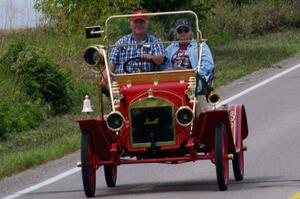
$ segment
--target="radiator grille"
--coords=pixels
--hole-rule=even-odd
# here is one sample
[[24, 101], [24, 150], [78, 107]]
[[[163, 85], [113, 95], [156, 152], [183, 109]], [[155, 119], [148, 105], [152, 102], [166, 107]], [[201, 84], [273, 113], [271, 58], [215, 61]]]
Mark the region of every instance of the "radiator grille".
[[131, 116], [131, 141], [133, 146], [138, 147], [145, 147], [151, 145], [151, 141], [153, 138], [157, 146], [168, 145], [175, 144], [175, 135], [173, 114], [173, 110], [171, 106], [161, 106], [163, 107], [132, 108], [130, 112]]

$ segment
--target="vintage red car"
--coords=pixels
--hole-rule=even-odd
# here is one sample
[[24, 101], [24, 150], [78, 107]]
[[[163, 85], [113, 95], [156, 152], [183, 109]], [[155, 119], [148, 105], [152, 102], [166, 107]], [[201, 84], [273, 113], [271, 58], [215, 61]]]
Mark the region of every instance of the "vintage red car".
[[[218, 95], [212, 92], [207, 94], [207, 104], [204, 112], [198, 113], [196, 107], [198, 103], [195, 93], [197, 82], [197, 69], [173, 70], [116, 74], [108, 69], [108, 60], [109, 51], [114, 45], [116, 40], [128, 31], [129, 17], [134, 16], [146, 16], [151, 18], [149, 30], [152, 34], [160, 36], [164, 45], [168, 45], [173, 41], [168, 31], [173, 21], [183, 16], [193, 20], [195, 36], [199, 45], [199, 52], [201, 52], [201, 43], [205, 42], [198, 27], [198, 17], [193, 11], [181, 11], [179, 12], [167, 12], [111, 16], [106, 21], [104, 31], [97, 27], [86, 27], [87, 38], [94, 38], [104, 34], [104, 45], [89, 46], [86, 50], [84, 55], [86, 63], [95, 71], [98, 96], [98, 112], [95, 118], [86, 118], [78, 120], [82, 134], [81, 141], [81, 161], [77, 166], [81, 166], [84, 191], [87, 197], [93, 197], [95, 193], [96, 177], [96, 171], [99, 167], [104, 166], [105, 179], [108, 187], [116, 186], [118, 166], [124, 164], [159, 163], [171, 163], [176, 164], [200, 160], [210, 160], [216, 167], [217, 184], [220, 190], [226, 190], [229, 177], [229, 161], [232, 160], [234, 175], [237, 181], [243, 180], [244, 170], [244, 152], [246, 148], [243, 141], [248, 135], [247, 119], [245, 109], [242, 104], [230, 105], [222, 104]], [[101, 85], [101, 71], [106, 68], [108, 79], [108, 90], [111, 109], [110, 113], [103, 113], [104, 106]], [[91, 112], [90, 102], [87, 97], [84, 103], [83, 112]]]

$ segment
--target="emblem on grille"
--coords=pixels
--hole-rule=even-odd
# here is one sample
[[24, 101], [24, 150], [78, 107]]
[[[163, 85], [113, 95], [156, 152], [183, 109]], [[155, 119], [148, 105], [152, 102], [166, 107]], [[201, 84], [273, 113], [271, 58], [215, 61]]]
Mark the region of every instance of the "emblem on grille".
[[145, 122], [144, 120], [144, 125], [149, 125], [158, 124], [159, 122], [159, 118], [156, 118], [153, 120], [148, 119], [150, 118], [146, 118]]

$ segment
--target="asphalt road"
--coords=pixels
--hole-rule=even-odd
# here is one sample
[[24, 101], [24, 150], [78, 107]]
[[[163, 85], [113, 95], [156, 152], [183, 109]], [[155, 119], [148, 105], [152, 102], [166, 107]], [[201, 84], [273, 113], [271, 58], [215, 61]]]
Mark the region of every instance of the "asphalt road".
[[[300, 68], [297, 69], [270, 82], [234, 100], [229, 104], [240, 103], [245, 104], [249, 126], [249, 136], [245, 142], [249, 149], [245, 154], [245, 180], [241, 182], [234, 182], [231, 166], [230, 181], [227, 191], [219, 191], [216, 184], [215, 166], [209, 161], [202, 161], [177, 165], [157, 164], [131, 165], [119, 166], [117, 187], [106, 189], [102, 167], [98, 170], [97, 175], [96, 198], [131, 198], [201, 198], [210, 199], [214, 198], [233, 199], [237, 198], [258, 199], [280, 199], [287, 198], [300, 190], [300, 90]], [[63, 198], [68, 199], [85, 198], [82, 186], [81, 173], [77, 172], [65, 178], [19, 197], [25, 199], [38, 199]], [[300, 63], [300, 57], [281, 63], [282, 67], [260, 71], [235, 82], [230, 85], [219, 90], [222, 98], [226, 99], [254, 85], [295, 65]], [[0, 192], [5, 189], [5, 195], [0, 195], [2, 197], [40, 182], [45, 179], [38, 169], [44, 168], [40, 167], [35, 170], [31, 170], [29, 174], [22, 174], [22, 183], [15, 177], [0, 182]], [[54, 170], [53, 175], [67, 170], [63, 164], [69, 164], [80, 156], [76, 152], [71, 159], [58, 161], [63, 170]], [[30, 182], [26, 182], [25, 175], [30, 176]], [[41, 176], [33, 180], [33, 175]], [[48, 165], [49, 170], [54, 169]]]

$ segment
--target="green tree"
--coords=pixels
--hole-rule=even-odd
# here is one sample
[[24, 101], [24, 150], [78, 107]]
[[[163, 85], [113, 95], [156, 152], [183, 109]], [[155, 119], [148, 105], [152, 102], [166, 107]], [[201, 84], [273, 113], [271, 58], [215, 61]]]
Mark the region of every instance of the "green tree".
[[162, 12], [176, 10], [180, 9], [182, 7], [187, 4], [186, 1], [178, 0], [145, 0], [141, 2], [143, 8], [151, 12]]
[[76, 30], [85, 26], [93, 25], [98, 24], [103, 24], [108, 16], [112, 14], [116, 14], [129, 13], [137, 9], [141, 9], [141, 0], [132, 0], [130, 1], [124, 0], [67, 0], [35, 0], [35, 9], [43, 13], [43, 18], [45, 22], [51, 26], [56, 26], [60, 32], [67, 32], [72, 30]]
[[200, 19], [204, 19], [206, 15], [210, 10], [212, 6], [207, 0], [198, 1], [198, 0], [187, 1], [177, 0], [103, 0], [35, 0], [35, 9], [43, 13], [45, 22], [53, 27], [58, 27], [58, 32], [69, 32], [83, 27], [97, 24], [102, 26], [108, 16], [118, 14], [127, 14], [139, 9], [143, 9], [149, 12], [159, 12], [175, 10], [194, 10], [200, 17]]

